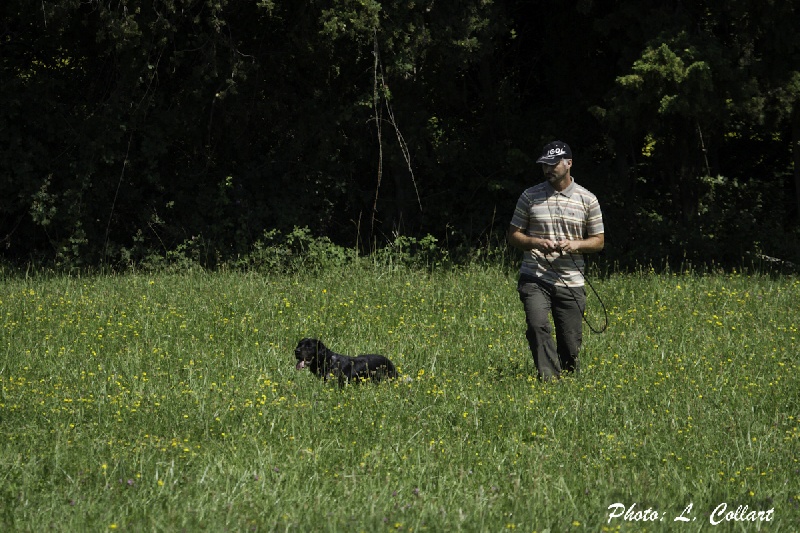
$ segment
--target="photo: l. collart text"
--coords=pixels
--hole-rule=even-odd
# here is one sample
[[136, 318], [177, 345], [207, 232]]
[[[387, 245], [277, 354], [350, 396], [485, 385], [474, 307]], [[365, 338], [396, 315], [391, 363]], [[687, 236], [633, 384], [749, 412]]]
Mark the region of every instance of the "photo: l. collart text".
[[[617, 502], [608, 507], [608, 524], [619, 521], [630, 522], [663, 522], [669, 520], [677, 523], [686, 522], [694, 522], [699, 518], [695, 514], [694, 503], [689, 503], [681, 513], [675, 516], [671, 516], [666, 512], [660, 512], [650, 507], [644, 508], [636, 503], [632, 503], [629, 507], [622, 503]], [[716, 506], [710, 514], [706, 513], [703, 517], [713, 526], [728, 522], [771, 522], [774, 517], [774, 507], [767, 509], [753, 509], [748, 505], [730, 505], [725, 501]]]

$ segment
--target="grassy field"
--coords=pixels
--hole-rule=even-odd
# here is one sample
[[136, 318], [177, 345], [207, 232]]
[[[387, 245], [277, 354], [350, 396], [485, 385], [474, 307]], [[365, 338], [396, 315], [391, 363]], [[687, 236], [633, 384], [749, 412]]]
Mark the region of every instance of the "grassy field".
[[[601, 336], [585, 331], [581, 376], [556, 383], [539, 384], [524, 336], [524, 319], [513, 275], [498, 269], [475, 267], [433, 273], [362, 266], [305, 276], [211, 273], [5, 279], [0, 295], [0, 529], [24, 531], [708, 531], [789, 531], [800, 526], [800, 444], [799, 279], [739, 275], [613, 275], [594, 283], [608, 307], [610, 326]], [[389, 354], [407, 380], [340, 389], [294, 369], [293, 347], [303, 336], [316, 336], [341, 354], [376, 352]], [[590, 298], [591, 322], [603, 322], [597, 299]]]

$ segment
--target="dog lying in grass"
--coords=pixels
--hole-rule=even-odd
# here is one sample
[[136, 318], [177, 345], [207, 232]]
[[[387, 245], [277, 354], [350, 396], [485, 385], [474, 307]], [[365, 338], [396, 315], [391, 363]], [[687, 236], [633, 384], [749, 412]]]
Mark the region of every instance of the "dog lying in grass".
[[296, 370], [301, 370], [308, 368], [311, 372], [327, 381], [331, 376], [337, 379], [341, 387], [350, 382], [372, 381], [377, 382], [387, 378], [392, 379], [397, 378], [398, 374], [392, 362], [386, 356], [374, 354], [365, 354], [354, 357], [338, 354], [330, 350], [318, 339], [310, 338], [305, 338], [300, 340], [295, 350], [295, 358], [297, 359]]

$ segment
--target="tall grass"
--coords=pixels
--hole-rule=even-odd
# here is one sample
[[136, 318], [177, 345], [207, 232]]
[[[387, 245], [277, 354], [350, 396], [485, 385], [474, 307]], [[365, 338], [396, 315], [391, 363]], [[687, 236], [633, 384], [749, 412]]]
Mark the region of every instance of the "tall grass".
[[[602, 335], [585, 334], [581, 376], [547, 384], [538, 383], [524, 336], [524, 320], [512, 273], [481, 266], [431, 272], [358, 265], [305, 275], [203, 273], [5, 280], [0, 298], [0, 528], [24, 531], [314, 531], [670, 531], [788, 531], [800, 524], [800, 391], [798, 340], [800, 280], [738, 275], [614, 275], [594, 283], [609, 309], [610, 328]], [[294, 368], [293, 347], [304, 336], [316, 336], [340, 353], [382, 352], [390, 356], [406, 378], [375, 386], [334, 387]], [[771, 510], [770, 522], [741, 522], [747, 512]], [[602, 322], [599, 303], [590, 297], [591, 322]], [[615, 518], [620, 503], [629, 515]]]

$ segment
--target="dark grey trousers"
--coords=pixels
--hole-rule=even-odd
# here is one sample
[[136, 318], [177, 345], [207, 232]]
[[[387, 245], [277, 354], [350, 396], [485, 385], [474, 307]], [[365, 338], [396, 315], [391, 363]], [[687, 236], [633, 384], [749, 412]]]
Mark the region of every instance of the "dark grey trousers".
[[[563, 285], [552, 285], [527, 277], [521, 277], [518, 284], [518, 292], [525, 311], [527, 327], [526, 336], [540, 378], [546, 381], [559, 378], [563, 372], [579, 373], [578, 354], [582, 341], [582, 325], [583, 311], [586, 305], [586, 293], [583, 287], [568, 288]], [[550, 319], [551, 313], [555, 327], [556, 339], [554, 343]]]

